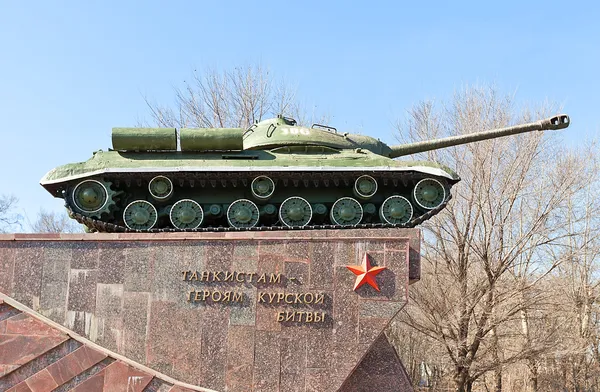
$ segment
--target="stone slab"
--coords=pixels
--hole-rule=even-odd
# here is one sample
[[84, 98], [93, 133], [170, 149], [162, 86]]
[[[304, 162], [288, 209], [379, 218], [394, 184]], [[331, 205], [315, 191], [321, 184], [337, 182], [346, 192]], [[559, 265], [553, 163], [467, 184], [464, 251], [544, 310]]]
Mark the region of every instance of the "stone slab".
[[[352, 374], [390, 321], [406, 305], [408, 285], [420, 278], [419, 250], [420, 232], [416, 229], [373, 229], [369, 230], [343, 230], [205, 233], [105, 234], [45, 236], [7, 235], [0, 237], [0, 255], [6, 255], [1, 270], [7, 272], [0, 282], [2, 292], [103, 347], [183, 382], [220, 391], [337, 391]], [[367, 284], [353, 291], [357, 277], [345, 266], [361, 264], [367, 253], [373, 265], [387, 268], [375, 277], [380, 292]], [[124, 380], [124, 370], [108, 366], [85, 379], [86, 387], [106, 386], [114, 380]], [[151, 379], [143, 378], [145, 387]], [[38, 376], [43, 382], [45, 372]]]
[[[13, 326], [8, 333], [0, 334], [0, 341], [5, 338], [21, 341], [17, 347], [0, 346], [0, 391], [21, 392], [79, 391], [84, 392], [143, 392], [191, 391], [214, 392], [203, 388], [188, 389], [180, 383], [169, 379], [163, 375], [143, 368], [134, 362], [126, 363], [122, 360], [118, 360], [108, 351], [93, 345], [90, 341], [82, 337], [70, 338], [66, 329], [57, 326], [50, 320], [36, 314], [29, 309], [19, 307], [20, 311], [5, 302], [2, 296], [3, 315], [7, 315], [3, 321]], [[58, 346], [53, 347], [57, 341], [62, 341]], [[14, 303], [13, 299], [6, 300]]]

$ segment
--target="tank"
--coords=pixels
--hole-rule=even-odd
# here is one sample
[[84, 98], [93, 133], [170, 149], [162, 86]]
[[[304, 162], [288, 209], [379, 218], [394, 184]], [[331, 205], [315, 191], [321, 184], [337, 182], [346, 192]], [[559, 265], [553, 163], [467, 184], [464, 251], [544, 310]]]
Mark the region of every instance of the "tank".
[[406, 155], [526, 132], [566, 128], [570, 121], [567, 115], [563, 114], [531, 123], [447, 138], [390, 146], [372, 137], [339, 132], [335, 128], [314, 124], [311, 128], [298, 126], [295, 120], [281, 116], [256, 123], [249, 128], [180, 129], [168, 128], [112, 128], [112, 150], [95, 152], [86, 162], [67, 164], [53, 169], [42, 178], [41, 185], [55, 197], [63, 198], [70, 216], [93, 231], [114, 232], [203, 231], [396, 227], [414, 227], [440, 212], [451, 198], [450, 190], [461, 178], [449, 168], [436, 162], [393, 159]]

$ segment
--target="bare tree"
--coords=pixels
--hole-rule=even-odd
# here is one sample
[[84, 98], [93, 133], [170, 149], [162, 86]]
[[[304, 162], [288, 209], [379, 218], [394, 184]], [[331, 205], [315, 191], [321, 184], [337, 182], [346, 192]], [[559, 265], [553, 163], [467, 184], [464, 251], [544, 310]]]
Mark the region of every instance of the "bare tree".
[[557, 368], [544, 370], [547, 379], [553, 380], [553, 388], [558, 389], [581, 391], [586, 390], [598, 390], [600, 386], [600, 310], [599, 306], [600, 300], [600, 201], [597, 196], [600, 189], [600, 180], [598, 176], [598, 152], [595, 144], [588, 143], [589, 147], [578, 152], [584, 156], [590, 164], [588, 170], [593, 178], [582, 191], [571, 196], [568, 205], [568, 213], [563, 218], [568, 224], [566, 230], [571, 234], [559, 246], [552, 248], [550, 257], [566, 259], [570, 262], [560, 265], [553, 281], [553, 288], [562, 300], [562, 307], [555, 310], [563, 317], [561, 332], [561, 346], [552, 359]]
[[[580, 169], [586, 164], [583, 158], [564, 151], [551, 135], [536, 133], [481, 142], [428, 153], [426, 158], [443, 162], [457, 169], [463, 180], [453, 188], [454, 199], [441, 214], [424, 224], [423, 280], [411, 289], [409, 304], [402, 316], [401, 322], [432, 340], [444, 349], [447, 362], [452, 364], [448, 372], [458, 392], [471, 391], [475, 382], [490, 372], [494, 373], [492, 389], [502, 391], [502, 367], [539, 354], [540, 345], [514, 344], [515, 333], [505, 326], [514, 322], [524, 311], [547, 306], [548, 299], [535, 289], [538, 281], [559, 265], [562, 259], [547, 259], [548, 248], [558, 244], [571, 234], [562, 218], [568, 211], [569, 195], [579, 191], [588, 180]], [[493, 88], [470, 88], [457, 94], [452, 103], [437, 111], [429, 102], [412, 109], [409, 121], [399, 126], [410, 138], [420, 140], [505, 126], [516, 122], [529, 121], [546, 113], [524, 111], [517, 115], [511, 98], [499, 96]], [[530, 278], [515, 283], [514, 274]]]
[[21, 216], [15, 211], [18, 200], [15, 196], [2, 195], [0, 198], [0, 233], [5, 232], [15, 226], [19, 224], [21, 220]]
[[83, 226], [76, 223], [64, 212], [60, 214], [53, 212], [45, 211], [43, 208], [38, 213], [36, 221], [30, 225], [32, 232], [39, 233], [78, 233], [83, 232]]
[[310, 121], [323, 122], [325, 116], [317, 116], [304, 110], [297, 100], [295, 90], [283, 80], [276, 80], [269, 71], [258, 65], [219, 71], [211, 69], [202, 72], [194, 71], [191, 81], [184, 81], [184, 88], [175, 88], [175, 103], [174, 107], [155, 104], [146, 98], [153, 122], [161, 127], [236, 128], [247, 128], [255, 122], [281, 114], [296, 118], [300, 124], [306, 124]]

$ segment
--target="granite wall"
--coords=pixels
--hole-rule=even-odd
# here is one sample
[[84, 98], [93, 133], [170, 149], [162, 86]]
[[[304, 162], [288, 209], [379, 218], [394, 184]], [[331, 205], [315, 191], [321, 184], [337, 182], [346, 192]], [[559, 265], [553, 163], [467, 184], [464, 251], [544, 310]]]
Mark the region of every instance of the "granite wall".
[[[104, 347], [181, 381], [220, 391], [337, 391], [355, 369], [391, 319], [406, 304], [408, 283], [419, 279], [419, 231], [415, 229], [359, 230], [137, 234], [33, 235], [0, 235], [0, 291], [36, 311]], [[356, 276], [345, 266], [362, 264], [366, 253], [374, 265], [387, 267], [375, 277], [380, 292], [367, 284], [354, 291]]]

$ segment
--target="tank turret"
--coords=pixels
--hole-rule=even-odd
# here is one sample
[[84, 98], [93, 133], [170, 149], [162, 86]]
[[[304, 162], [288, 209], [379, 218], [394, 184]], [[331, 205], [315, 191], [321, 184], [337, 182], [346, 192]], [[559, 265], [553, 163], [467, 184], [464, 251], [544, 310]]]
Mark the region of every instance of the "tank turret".
[[53, 195], [64, 199], [69, 215], [92, 230], [112, 232], [127, 231], [184, 231], [251, 230], [306, 228], [317, 229], [332, 228], [413, 227], [439, 213], [451, 199], [450, 188], [460, 180], [457, 174], [445, 166], [434, 162], [393, 160], [393, 158], [425, 151], [525, 132], [566, 128], [569, 124], [569, 116], [560, 115], [538, 122], [453, 137], [394, 146], [390, 146], [372, 137], [339, 132], [334, 128], [316, 124], [310, 128], [298, 126], [295, 120], [281, 116], [256, 123], [249, 128], [112, 128], [112, 150], [95, 152], [89, 161], [64, 165], [53, 169], [42, 178], [41, 185]]

